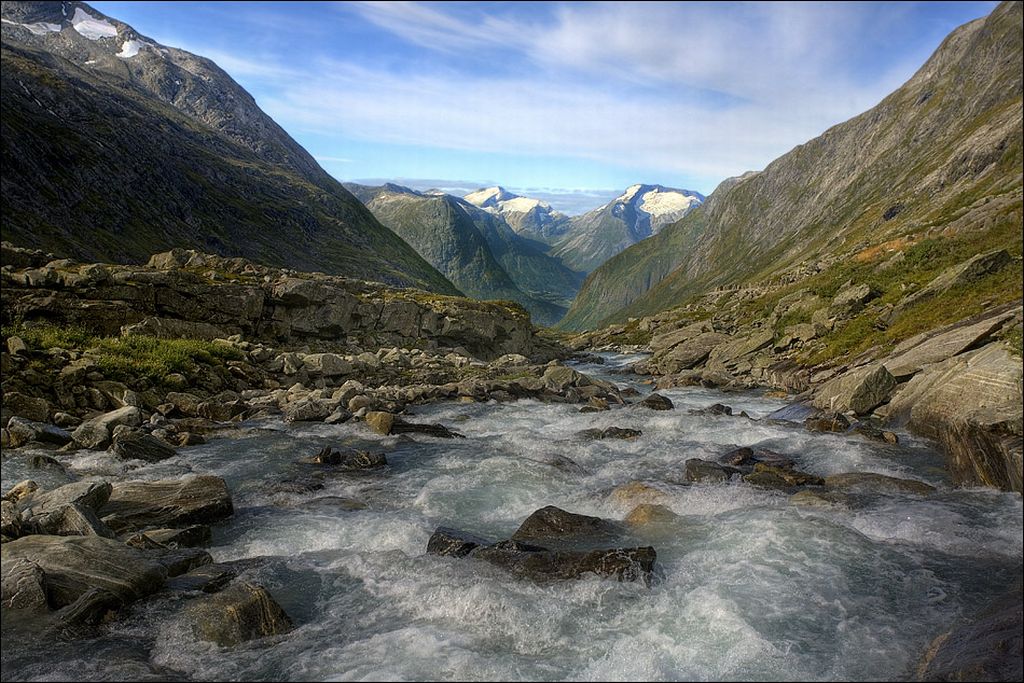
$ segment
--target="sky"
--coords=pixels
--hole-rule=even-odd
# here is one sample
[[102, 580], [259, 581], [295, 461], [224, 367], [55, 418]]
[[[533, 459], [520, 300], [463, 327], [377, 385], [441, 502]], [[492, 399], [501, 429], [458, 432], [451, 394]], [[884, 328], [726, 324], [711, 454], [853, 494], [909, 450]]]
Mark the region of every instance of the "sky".
[[343, 2], [93, 2], [94, 7], [160, 42], [211, 58], [254, 96], [258, 104], [339, 180], [399, 182], [417, 189], [439, 188], [461, 193], [497, 183], [515, 192], [545, 199], [558, 209], [576, 214], [597, 207], [635, 183], [655, 183], [709, 194], [722, 179], [757, 169], [828, 128], [870, 108], [912, 76], [953, 28], [990, 12], [996, 2], [781, 2], [777, 3]]

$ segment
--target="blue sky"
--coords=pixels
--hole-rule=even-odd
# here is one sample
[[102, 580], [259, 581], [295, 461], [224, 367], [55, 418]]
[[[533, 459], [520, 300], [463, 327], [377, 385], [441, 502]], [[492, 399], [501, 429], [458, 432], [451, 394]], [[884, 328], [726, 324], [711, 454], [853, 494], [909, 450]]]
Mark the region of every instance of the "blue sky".
[[711, 192], [721, 179], [764, 166], [779, 155], [873, 105], [909, 78], [954, 27], [990, 12], [996, 2], [592, 3], [242, 2], [94, 2], [96, 8], [160, 42], [210, 57], [253, 94], [259, 104], [340, 180], [391, 179], [422, 189], [435, 185], [456, 191], [494, 183], [547, 200], [572, 213], [597, 206], [637, 181]]

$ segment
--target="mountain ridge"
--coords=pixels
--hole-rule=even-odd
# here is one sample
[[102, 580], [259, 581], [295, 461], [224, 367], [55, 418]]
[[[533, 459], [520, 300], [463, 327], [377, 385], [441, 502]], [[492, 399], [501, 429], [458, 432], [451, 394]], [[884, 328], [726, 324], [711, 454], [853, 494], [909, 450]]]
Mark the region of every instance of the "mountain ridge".
[[[771, 279], [790, 269], [828, 268], [877, 245], [894, 240], [941, 236], [944, 230], [966, 235], [973, 224], [986, 231], [1007, 229], [1019, 213], [1021, 132], [1020, 3], [1003, 3], [988, 16], [956, 29], [909, 81], [870, 110], [832, 128], [769, 164], [764, 170], [719, 187], [697, 211], [607, 261], [590, 275], [563, 324], [567, 329], [583, 329], [669, 308], [714, 287]], [[980, 234], [979, 243], [991, 241]]]
[[4, 239], [84, 260], [139, 261], [164, 248], [191, 247], [297, 269], [314, 269], [451, 294], [460, 292], [404, 242], [377, 222], [370, 212], [258, 107], [251, 96], [210, 60], [161, 45], [81, 2], [41, 3], [3, 3], [3, 177]]

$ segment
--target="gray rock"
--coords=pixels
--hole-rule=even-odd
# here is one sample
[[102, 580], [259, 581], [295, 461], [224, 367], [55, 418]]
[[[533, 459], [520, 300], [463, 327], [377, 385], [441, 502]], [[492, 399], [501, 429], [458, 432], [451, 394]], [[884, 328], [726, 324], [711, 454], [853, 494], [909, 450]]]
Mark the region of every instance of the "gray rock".
[[45, 588], [45, 576], [41, 567], [26, 557], [10, 558], [5, 555], [2, 568], [2, 579], [0, 579], [0, 603], [4, 609], [23, 610], [36, 613], [44, 613], [48, 610]]
[[949, 328], [929, 336], [910, 348], [883, 361], [884, 365], [896, 379], [905, 380], [922, 370], [925, 366], [942, 361], [975, 347], [1001, 329], [1013, 317], [1013, 313], [1001, 313], [970, 325]]
[[326, 377], [335, 377], [352, 373], [353, 369], [351, 364], [339, 355], [331, 353], [320, 353], [318, 354], [309, 354], [303, 357], [303, 367], [312, 375], [320, 375]]
[[289, 422], [312, 421], [323, 421], [333, 413], [338, 406], [335, 401], [326, 399], [310, 399], [308, 398], [288, 404], [284, 409], [285, 420]]
[[828, 476], [824, 481], [825, 485], [830, 489], [892, 493], [910, 493], [920, 495], [927, 495], [936, 491], [935, 487], [917, 480], [896, 478], [874, 473], [851, 472]]
[[203, 597], [188, 605], [185, 610], [185, 618], [191, 622], [195, 633], [200, 638], [224, 647], [229, 647], [258, 638], [282, 634], [292, 630], [292, 621], [266, 589], [258, 585], [245, 582], [235, 582], [223, 590], [208, 597]]
[[39, 515], [58, 510], [68, 505], [77, 505], [96, 511], [100, 509], [108, 500], [112, 491], [112, 485], [107, 482], [80, 481], [69, 483], [49, 491], [37, 490], [29, 496], [24, 498], [19, 505], [27, 516]]
[[829, 316], [844, 318], [850, 317], [860, 312], [868, 301], [879, 295], [867, 284], [860, 284], [850, 286], [837, 293], [829, 307]]
[[168, 459], [177, 455], [175, 449], [153, 436], [139, 431], [130, 431], [132, 432], [118, 434], [113, 439], [112, 445], [109, 450], [123, 460], [141, 460], [152, 463]]
[[866, 415], [875, 408], [888, 400], [897, 383], [895, 379], [883, 365], [877, 364], [854, 369], [828, 382], [814, 390], [813, 404], [820, 409], [839, 412], [852, 411], [858, 415]]
[[23, 535], [23, 524], [20, 512], [12, 501], [6, 500], [0, 501], [0, 542], [6, 543]]
[[49, 417], [50, 407], [48, 401], [42, 398], [31, 397], [16, 391], [4, 392], [3, 399], [4, 412], [34, 422], [45, 423]]
[[1001, 597], [967, 620], [934, 640], [918, 666], [917, 679], [921, 681], [1017, 681], [1022, 679], [1024, 656], [1024, 638], [1022, 634], [1022, 614], [1024, 607], [1021, 589], [1017, 589]]
[[656, 559], [656, 553], [653, 547], [616, 548], [598, 548], [587, 550], [552, 551], [542, 547], [513, 540], [501, 542], [473, 551], [470, 557], [498, 566], [520, 577], [542, 582], [573, 579], [592, 573], [604, 577], [614, 577], [620, 581], [649, 581]]
[[1021, 445], [1022, 429], [1022, 362], [999, 343], [995, 343], [927, 367], [912, 378], [892, 399], [887, 418], [890, 424], [904, 424], [919, 435], [939, 440], [947, 456], [947, 464], [955, 485], [985, 485], [1021, 492], [1024, 478]]
[[11, 435], [12, 441], [12, 446], [16, 447], [32, 441], [54, 444], [60, 446], [66, 445], [72, 441], [72, 436], [67, 431], [56, 426], [19, 417], [12, 417], [9, 422], [7, 428]]
[[112, 431], [116, 426], [123, 425], [131, 427], [140, 427], [142, 420], [140, 410], [134, 406], [125, 406], [84, 422], [76, 428], [72, 435], [75, 442], [83, 448], [94, 449], [101, 449], [107, 447], [110, 443]]
[[93, 535], [108, 538], [116, 538], [115, 534], [101, 521], [93, 509], [82, 504], [72, 503], [46, 513], [33, 515], [30, 530], [34, 533], [64, 536], [88, 536]]
[[208, 547], [212, 542], [212, 531], [209, 525], [199, 524], [179, 529], [152, 529], [142, 532], [151, 540], [164, 546], [172, 548], [181, 548]]
[[844, 414], [832, 411], [824, 411], [807, 418], [803, 423], [806, 430], [814, 432], [845, 432], [851, 427], [850, 421]]
[[114, 484], [109, 499], [99, 511], [102, 520], [117, 533], [154, 527], [162, 528], [211, 523], [224, 519], [233, 513], [231, 498], [224, 480], [218, 477], [206, 475], [191, 475], [180, 479], [149, 481], [119, 482]]
[[43, 583], [49, 604], [55, 607], [68, 606], [92, 588], [104, 589], [127, 603], [155, 592], [162, 586], [167, 575], [167, 569], [147, 553], [129, 547], [115, 540], [94, 536], [60, 536], [30, 535], [0, 546], [4, 567], [21, 560], [33, 563], [43, 571]]

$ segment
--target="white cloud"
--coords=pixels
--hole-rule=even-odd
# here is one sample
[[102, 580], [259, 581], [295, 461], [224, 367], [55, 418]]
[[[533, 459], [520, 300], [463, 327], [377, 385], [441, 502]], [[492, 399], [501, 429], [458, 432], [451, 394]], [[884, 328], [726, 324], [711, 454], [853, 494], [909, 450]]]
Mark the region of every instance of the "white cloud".
[[924, 57], [916, 54], [869, 79], [849, 67], [887, 35], [887, 26], [897, 25], [907, 8], [885, 4], [869, 10], [855, 4], [761, 3], [739, 4], [733, 12], [701, 4], [653, 3], [606, 3], [556, 6], [552, 20], [542, 25], [487, 7], [486, 11], [407, 2], [386, 3], [364, 2], [342, 6], [409, 42], [449, 54], [473, 53], [476, 58], [535, 65], [519, 74], [439, 65], [424, 56], [413, 75], [308, 53], [299, 66], [286, 66], [271, 59], [242, 58], [217, 50], [199, 50], [232, 73], [261, 81], [260, 105], [287, 128], [372, 141], [469, 151], [585, 159], [607, 164], [704, 178], [710, 185], [725, 177], [756, 169], [831, 126], [873, 106], [911, 74]]

